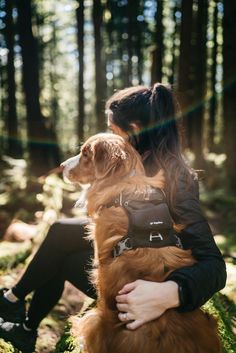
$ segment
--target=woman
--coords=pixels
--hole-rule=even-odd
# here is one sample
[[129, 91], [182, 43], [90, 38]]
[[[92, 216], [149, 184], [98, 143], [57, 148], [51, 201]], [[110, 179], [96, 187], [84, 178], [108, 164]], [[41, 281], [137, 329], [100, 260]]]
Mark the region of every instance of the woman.
[[[135, 329], [144, 323], [159, 317], [167, 309], [176, 307], [180, 311], [191, 311], [205, 303], [214, 293], [224, 287], [226, 278], [225, 264], [215, 243], [209, 227], [200, 210], [196, 176], [186, 164], [181, 154], [177, 123], [175, 119], [175, 103], [173, 94], [167, 86], [160, 84], [156, 84], [150, 88], [141, 86], [128, 88], [114, 94], [107, 102], [108, 124], [112, 131], [124, 137], [128, 137], [133, 145], [142, 156], [147, 176], [155, 175], [159, 169], [164, 169], [166, 180], [166, 192], [170, 212], [175, 222], [186, 226], [180, 235], [184, 249], [191, 248], [193, 254], [198, 261], [195, 265], [174, 271], [164, 283], [149, 282], [141, 279], [132, 283], [128, 283], [118, 292], [116, 298], [120, 321], [133, 321], [127, 324], [127, 329]], [[14, 321], [19, 323], [5, 322], [0, 323], [0, 336], [11, 341], [15, 346], [28, 352], [32, 351], [36, 341], [38, 325], [60, 298], [66, 279], [90, 296], [96, 297], [86, 275], [92, 250], [89, 245], [82, 237], [86, 221], [70, 220], [63, 220], [55, 223], [50, 229], [46, 238], [21, 279], [11, 290], [2, 290], [0, 300], [0, 312], [3, 320]], [[33, 290], [34, 292], [26, 320], [24, 320], [24, 297]]]
[[172, 91], [167, 86], [160, 84], [155, 84], [152, 88], [140, 87], [127, 88], [113, 95], [107, 102], [108, 120], [110, 126], [115, 133], [129, 136], [130, 141], [143, 157], [143, 162], [147, 176], [154, 176], [160, 168], [165, 171], [166, 183], [166, 193], [170, 212], [176, 224], [181, 224], [186, 226], [180, 235], [181, 241], [185, 249], [191, 248], [193, 255], [198, 262], [193, 266], [180, 269], [173, 272], [165, 283], [154, 283], [140, 280], [136, 282], [127, 284], [119, 293], [117, 297], [117, 306], [120, 311], [125, 313], [119, 315], [121, 321], [132, 320], [134, 321], [126, 326], [130, 329], [135, 329], [141, 325], [158, 317], [169, 308], [177, 307], [179, 311], [191, 311], [205, 303], [214, 293], [224, 287], [226, 278], [225, 264], [215, 242], [208, 224], [202, 214], [199, 203], [198, 184], [196, 175], [186, 164], [181, 154], [181, 147], [177, 124], [175, 108], [176, 104]]

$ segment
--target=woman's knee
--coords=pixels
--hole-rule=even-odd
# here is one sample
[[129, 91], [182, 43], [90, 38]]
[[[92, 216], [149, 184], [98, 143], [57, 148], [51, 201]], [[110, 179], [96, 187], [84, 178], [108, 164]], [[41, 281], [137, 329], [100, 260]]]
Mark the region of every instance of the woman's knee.
[[82, 251], [82, 249], [90, 249], [91, 246], [88, 241], [84, 239], [85, 233], [85, 227], [88, 223], [88, 219], [59, 219], [51, 225], [45, 240], [48, 244], [48, 242], [59, 245], [65, 248], [64, 250], [68, 249], [72, 252], [79, 250]]
[[58, 219], [60, 220], [56, 220], [50, 227], [48, 232], [48, 236], [57, 235], [58, 237], [58, 234], [65, 234], [65, 230], [68, 234], [68, 230], [71, 229], [76, 226], [78, 227], [82, 226], [81, 221], [74, 219]]
[[47, 234], [47, 237], [52, 237], [58, 234], [58, 232], [59, 234], [62, 227], [60, 221], [55, 221], [50, 227]]

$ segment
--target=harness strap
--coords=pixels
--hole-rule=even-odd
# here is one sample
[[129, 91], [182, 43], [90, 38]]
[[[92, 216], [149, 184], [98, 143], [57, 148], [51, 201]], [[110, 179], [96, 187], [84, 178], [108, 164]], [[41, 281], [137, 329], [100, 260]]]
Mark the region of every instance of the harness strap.
[[180, 239], [173, 230], [169, 230], [164, 233], [162, 232], [151, 232], [148, 234], [140, 233], [135, 235], [127, 235], [120, 241], [116, 244], [112, 250], [112, 255], [114, 258], [120, 256], [124, 252], [129, 250], [133, 250], [139, 248], [159, 248], [171, 246], [175, 246], [179, 248], [183, 249], [183, 247]]
[[130, 205], [131, 207], [137, 202], [141, 202], [139, 201], [146, 202], [150, 202], [154, 204], [158, 204], [162, 202], [165, 202], [166, 197], [164, 191], [158, 188], [155, 188], [150, 186], [147, 190], [147, 192], [137, 194], [137, 196], [135, 193], [131, 195], [124, 195], [122, 192], [105, 205], [103, 205], [107, 208], [109, 208], [113, 206], [116, 207], [126, 207]]
[[175, 233], [173, 229], [173, 221], [170, 215], [166, 201], [166, 197], [164, 193], [161, 189], [152, 187], [150, 186], [145, 193], [140, 193], [129, 195], [124, 195], [121, 193], [107, 204], [103, 206], [107, 208], [112, 207], [123, 207], [126, 212], [129, 219], [129, 226], [127, 234], [112, 248], [112, 255], [114, 258], [121, 255], [125, 251], [140, 248], [158, 248], [170, 246], [175, 246], [183, 249], [180, 238]]

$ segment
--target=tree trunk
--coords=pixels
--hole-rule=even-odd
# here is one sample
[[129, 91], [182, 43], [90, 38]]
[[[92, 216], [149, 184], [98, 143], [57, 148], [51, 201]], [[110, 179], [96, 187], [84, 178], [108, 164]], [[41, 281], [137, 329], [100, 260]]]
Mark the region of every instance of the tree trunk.
[[196, 41], [194, 57], [194, 67], [195, 75], [194, 84], [192, 92], [194, 99], [194, 108], [192, 116], [192, 148], [195, 155], [194, 167], [198, 169], [203, 167], [204, 163], [203, 154], [203, 127], [205, 106], [206, 80], [206, 44], [207, 24], [208, 2], [207, 0], [199, 0], [198, 2], [197, 23], [196, 21], [197, 26]]
[[55, 88], [58, 80], [57, 68], [57, 61], [55, 60], [58, 54], [57, 47], [57, 41], [56, 26], [54, 21], [52, 24], [52, 39], [50, 45], [49, 55], [50, 65], [50, 71], [49, 76], [50, 80], [51, 98], [51, 123], [55, 126], [58, 121], [59, 117], [59, 103], [58, 89]]
[[169, 82], [172, 86], [175, 82], [176, 78], [176, 67], [177, 59], [175, 54], [176, 48], [176, 38], [179, 38], [179, 27], [175, 19], [175, 14], [179, 9], [177, 5], [176, 5], [173, 10], [173, 15], [174, 29], [172, 37], [172, 51], [173, 55], [172, 56], [171, 73], [169, 80]]
[[5, 2], [6, 18], [6, 25], [5, 32], [6, 48], [8, 49], [7, 60], [7, 122], [8, 144], [7, 153], [11, 156], [16, 158], [22, 156], [22, 151], [21, 144], [19, 140], [17, 124], [16, 98], [16, 86], [15, 77], [14, 54], [14, 31], [12, 14], [13, 6], [13, 0], [9, 0]]
[[193, 4], [193, 0], [183, 0], [182, 3], [182, 10], [181, 8], [182, 16], [180, 32], [180, 47], [179, 64], [178, 73], [177, 94], [181, 109], [182, 112], [183, 122], [186, 132], [184, 147], [190, 147], [191, 125], [191, 115], [190, 108], [192, 103], [191, 98], [191, 94], [190, 90], [191, 86], [190, 69], [191, 65], [192, 49], [191, 43], [192, 35], [193, 27], [192, 29], [193, 15], [193, 9], [192, 11]]
[[22, 70], [23, 86], [25, 97], [27, 120], [28, 146], [31, 170], [34, 174], [39, 175], [46, 172], [50, 168], [55, 167], [59, 162], [59, 149], [55, 141], [55, 131], [52, 126], [48, 129], [46, 128], [44, 118], [41, 112], [39, 98], [40, 98], [39, 75], [38, 50], [38, 44], [36, 39], [33, 35], [32, 28], [32, 17], [31, 0], [17, 0], [18, 18], [19, 39], [21, 50], [23, 65]]
[[215, 86], [216, 84], [216, 77], [217, 55], [217, 33], [218, 23], [217, 18], [218, 20], [218, 14], [217, 1], [215, 1], [214, 15], [213, 20], [213, 42], [214, 44], [212, 52], [212, 56], [211, 77], [211, 94], [209, 114], [209, 128], [208, 141], [208, 145], [209, 151], [213, 151], [214, 149], [215, 122], [216, 120], [216, 109], [217, 103]]
[[77, 0], [78, 4], [78, 6], [76, 10], [77, 28], [77, 39], [79, 55], [79, 85], [78, 95], [79, 99], [78, 104], [78, 123], [77, 127], [79, 144], [83, 142], [84, 140], [84, 131], [85, 113], [84, 104], [85, 106], [84, 87], [84, 1], [82, 0]]
[[133, 14], [135, 13], [134, 4], [131, 0], [128, 0], [127, 8], [128, 26], [128, 37], [127, 44], [128, 62], [127, 73], [126, 82], [126, 86], [128, 87], [132, 85], [133, 72], [133, 68], [132, 59], [134, 48], [134, 42], [133, 37], [134, 35], [133, 30], [134, 32], [133, 23]]
[[227, 183], [230, 190], [235, 192], [236, 188], [236, 138], [235, 140], [236, 132], [236, 120], [235, 116], [236, 108], [236, 83], [235, 79], [236, 75], [236, 40], [235, 42], [236, 34], [236, 27], [235, 23], [236, 13], [236, 1], [224, 0], [223, 36], [223, 68], [224, 76], [223, 80], [224, 84], [224, 95], [223, 99], [224, 115], [224, 131], [225, 149], [227, 158], [226, 163]]
[[156, 40], [156, 45], [153, 51], [152, 52], [152, 57], [151, 62], [152, 60], [151, 71], [151, 83], [153, 84], [156, 82], [161, 82], [162, 80], [162, 73], [163, 57], [164, 53], [163, 36], [163, 22], [162, 24], [163, 16], [163, 0], [157, 0], [156, 3], [157, 3], [156, 22], [156, 36], [155, 34]]
[[7, 84], [5, 65], [4, 67], [1, 60], [0, 60], [0, 127], [1, 125], [0, 134], [0, 157], [5, 153], [6, 149], [5, 127], [6, 113], [6, 105], [5, 92]]
[[137, 43], [137, 49], [136, 51], [138, 59], [137, 68], [137, 76], [139, 85], [143, 84], [143, 80], [142, 78], [144, 62], [142, 46], [142, 33], [139, 28], [138, 32]]
[[103, 59], [102, 44], [102, 39], [101, 35], [103, 15], [103, 8], [100, 0], [93, 0], [93, 18], [94, 28], [95, 50], [95, 84], [96, 104], [95, 108], [97, 125], [97, 131], [100, 132], [106, 130], [106, 122], [104, 108], [105, 105], [106, 91], [105, 67]]

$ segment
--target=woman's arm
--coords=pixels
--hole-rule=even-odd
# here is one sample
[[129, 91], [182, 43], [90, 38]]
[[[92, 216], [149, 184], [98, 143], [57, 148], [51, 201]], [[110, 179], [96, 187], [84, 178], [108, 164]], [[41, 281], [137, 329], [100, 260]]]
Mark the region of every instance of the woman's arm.
[[199, 186], [197, 180], [192, 180], [191, 184], [187, 183], [185, 178], [181, 177], [178, 182], [176, 195], [174, 203], [170, 209], [173, 217], [176, 223], [184, 224], [185, 228], [179, 236], [185, 249], [191, 249], [193, 255], [198, 262], [192, 266], [179, 269], [173, 272], [167, 279], [175, 281], [179, 285], [180, 291], [180, 311], [191, 311], [202, 305], [213, 296], [212, 295], [224, 287], [226, 280], [226, 269], [224, 261], [220, 252], [216, 245], [210, 228], [202, 213], [199, 200]]
[[[224, 287], [226, 279], [226, 275], [225, 264], [212, 236], [207, 223], [203, 224], [195, 224], [185, 230], [185, 236], [191, 236], [191, 242], [196, 243], [192, 250], [193, 254], [198, 261], [196, 264], [190, 267], [185, 267], [175, 271], [169, 276], [166, 282], [162, 283], [151, 282], [140, 280], [130, 283], [124, 286], [116, 298], [117, 302], [117, 307], [120, 312], [128, 312], [128, 320], [134, 320], [126, 325], [128, 329], [135, 329], [145, 323], [153, 320], [159, 317], [168, 309], [176, 307], [178, 311], [185, 312], [192, 311], [206, 302], [216, 292]], [[119, 314], [120, 321], [126, 321], [125, 316]], [[209, 230], [205, 235], [201, 235], [200, 230]], [[192, 235], [186, 233], [187, 230], [193, 232]], [[186, 240], [185, 244], [189, 242], [189, 238]]]
[[180, 288], [180, 306], [178, 310], [183, 311], [191, 311], [202, 305], [211, 298], [213, 294], [221, 289], [225, 286], [226, 278], [226, 269], [224, 261], [220, 252], [216, 245], [210, 229], [207, 222], [201, 222], [190, 225], [186, 228], [182, 234], [181, 239], [186, 249], [191, 247], [193, 255], [198, 262], [192, 266], [179, 269], [173, 272], [168, 278], [168, 279], [176, 282]]
[[[198, 262], [194, 266], [187, 267], [174, 271], [168, 278], [166, 282], [162, 283], [150, 282], [141, 280], [130, 283], [123, 287], [116, 298], [119, 311], [128, 313], [128, 319], [134, 321], [127, 324], [127, 328], [131, 329], [135, 329], [144, 323], [157, 318], [163, 314], [167, 309], [177, 307], [181, 311], [191, 311], [205, 303], [214, 293], [224, 287], [226, 279], [226, 273], [225, 264], [219, 250], [216, 245], [210, 229], [201, 211], [198, 198], [198, 185], [195, 181], [190, 187], [186, 187], [186, 181], [180, 180], [175, 201], [175, 206], [171, 211], [175, 222], [186, 225], [180, 236], [185, 249], [191, 248], [194, 256]], [[127, 321], [126, 315], [119, 314], [120, 321]]]

